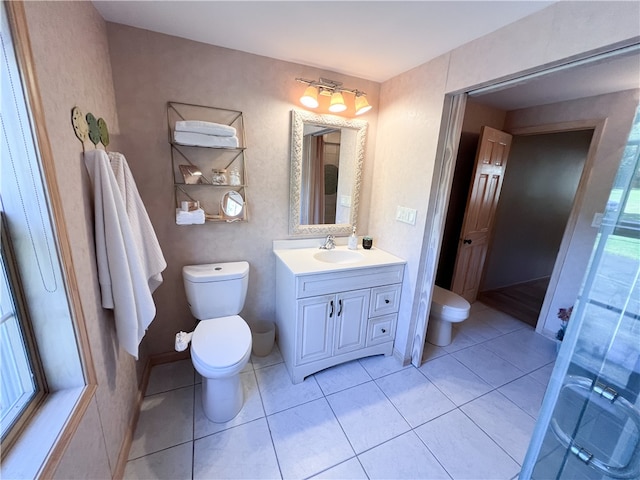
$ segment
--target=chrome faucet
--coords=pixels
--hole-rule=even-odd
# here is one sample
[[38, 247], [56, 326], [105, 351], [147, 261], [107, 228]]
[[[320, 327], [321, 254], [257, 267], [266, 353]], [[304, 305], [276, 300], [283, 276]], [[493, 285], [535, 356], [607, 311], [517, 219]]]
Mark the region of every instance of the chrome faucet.
[[327, 235], [326, 240], [325, 238], [325, 243], [318, 248], [322, 249], [330, 250], [334, 248], [335, 248], [335, 239], [333, 235]]

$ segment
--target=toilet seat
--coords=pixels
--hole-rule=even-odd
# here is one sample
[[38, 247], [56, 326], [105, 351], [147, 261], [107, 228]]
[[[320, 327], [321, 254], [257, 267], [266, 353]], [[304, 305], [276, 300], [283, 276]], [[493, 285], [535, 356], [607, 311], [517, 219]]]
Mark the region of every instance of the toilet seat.
[[470, 305], [468, 301], [459, 295], [436, 285], [434, 287], [431, 303], [431, 313], [441, 317], [450, 322], [462, 321], [468, 318], [470, 309]]
[[252, 343], [252, 338], [250, 329], [246, 322], [238, 315], [201, 320], [194, 331], [191, 343], [191, 355], [195, 366], [201, 369], [212, 370], [219, 374], [223, 371], [233, 370], [233, 367], [247, 359], [250, 354]]

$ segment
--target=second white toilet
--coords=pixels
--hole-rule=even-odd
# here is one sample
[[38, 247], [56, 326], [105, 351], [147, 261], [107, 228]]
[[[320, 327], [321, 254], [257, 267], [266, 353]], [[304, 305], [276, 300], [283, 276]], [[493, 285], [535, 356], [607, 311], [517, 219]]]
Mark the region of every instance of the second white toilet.
[[251, 355], [252, 339], [250, 328], [244, 320], [238, 315], [244, 306], [248, 284], [249, 264], [245, 262], [223, 263], [187, 266], [183, 267], [183, 275], [185, 290], [191, 312], [199, 321], [191, 338], [191, 357], [195, 369], [202, 377], [202, 404], [205, 415], [213, 422], [222, 423], [230, 420], [236, 416], [242, 408], [244, 397], [239, 374], [246, 365]]
[[470, 305], [468, 301], [459, 295], [436, 285], [434, 286], [427, 330], [427, 341], [432, 344], [438, 346], [445, 346], [451, 344], [452, 328], [452, 324], [464, 321], [469, 317]]

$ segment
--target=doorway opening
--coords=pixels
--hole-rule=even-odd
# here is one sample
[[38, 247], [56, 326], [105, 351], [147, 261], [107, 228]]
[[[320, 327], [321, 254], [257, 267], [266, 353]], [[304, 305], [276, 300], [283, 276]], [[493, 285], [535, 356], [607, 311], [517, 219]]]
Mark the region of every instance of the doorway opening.
[[[526, 135], [514, 135], [498, 204], [488, 233], [489, 244], [479, 277], [478, 295], [469, 301], [478, 300], [536, 328], [566, 228], [569, 221], [578, 187], [582, 177], [593, 135], [593, 129], [579, 130], [563, 130]], [[504, 129], [507, 125], [504, 113], [470, 100], [467, 104], [453, 180], [435, 284], [456, 291], [452, 278], [462, 236], [461, 231], [469, 195], [481, 126], [489, 124], [491, 128]]]
[[514, 135], [510, 159], [494, 223], [491, 241], [479, 290], [478, 300], [530, 325], [536, 327], [574, 202], [593, 136], [593, 130], [579, 130], [524, 136]]

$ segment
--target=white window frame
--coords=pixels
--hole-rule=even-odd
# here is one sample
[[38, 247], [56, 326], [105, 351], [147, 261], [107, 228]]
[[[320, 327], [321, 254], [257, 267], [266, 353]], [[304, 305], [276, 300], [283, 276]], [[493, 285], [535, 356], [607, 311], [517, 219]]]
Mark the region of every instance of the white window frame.
[[[3, 451], [0, 478], [52, 478], [59, 463], [95, 394], [97, 383], [71, 253], [71, 247], [64, 219], [52, 152], [46, 129], [45, 117], [34, 67], [24, 6], [21, 1], [1, 2], [8, 21], [10, 35], [3, 34], [3, 39], [12, 42], [20, 80], [27, 109], [27, 129], [31, 130], [33, 141], [32, 145], [36, 162], [35, 174], [41, 182], [42, 194], [51, 232], [51, 250], [58, 268], [57, 272], [60, 298], [67, 306], [68, 314], [65, 319], [56, 318], [58, 323], [42, 321], [32, 318], [34, 334], [36, 338], [49, 390], [8, 452]], [[54, 358], [59, 359], [65, 355], [79, 366], [70, 378], [57, 372], [49, 359]], [[70, 333], [61, 338], [50, 340], [52, 324], [55, 329], [66, 328]], [[26, 303], [32, 303], [32, 297], [26, 284], [25, 289]], [[16, 253], [18, 266], [22, 267], [23, 257]], [[28, 284], [28, 279], [21, 273], [23, 283]]]
[[38, 406], [46, 393], [46, 385], [29, 322], [16, 264], [14, 253], [8, 233], [4, 213], [0, 211], [0, 230], [2, 257], [2, 287], [0, 293], [0, 360], [2, 368], [2, 401], [7, 403], [7, 396], [13, 397], [9, 411], [5, 411], [3, 421], [6, 428], [2, 440], [3, 452], [13, 444], [21, 428]]

